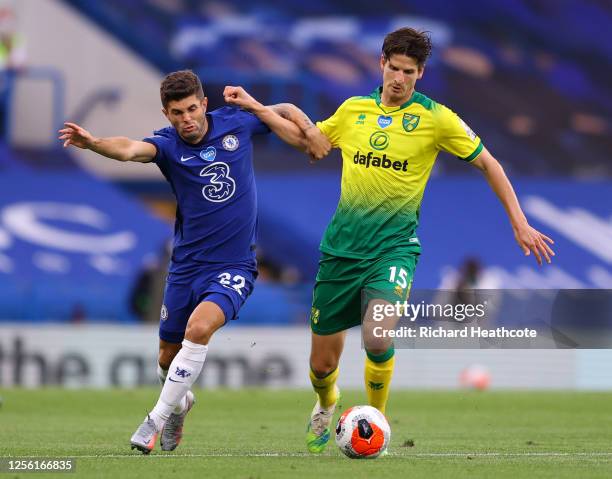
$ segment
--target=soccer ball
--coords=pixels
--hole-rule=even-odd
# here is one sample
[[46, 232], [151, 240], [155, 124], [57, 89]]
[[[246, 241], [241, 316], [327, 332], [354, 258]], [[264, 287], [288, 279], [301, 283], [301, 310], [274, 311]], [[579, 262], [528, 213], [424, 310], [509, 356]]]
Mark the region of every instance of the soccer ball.
[[486, 367], [479, 365], [471, 365], [462, 370], [459, 377], [460, 386], [467, 389], [485, 390], [489, 387], [491, 380], [491, 375]]
[[355, 459], [366, 458], [376, 458], [385, 451], [389, 443], [390, 439], [391, 430], [388, 422], [384, 415], [376, 408], [369, 406], [354, 406], [343, 413], [339, 419], [336, 428], [336, 444], [347, 457]]

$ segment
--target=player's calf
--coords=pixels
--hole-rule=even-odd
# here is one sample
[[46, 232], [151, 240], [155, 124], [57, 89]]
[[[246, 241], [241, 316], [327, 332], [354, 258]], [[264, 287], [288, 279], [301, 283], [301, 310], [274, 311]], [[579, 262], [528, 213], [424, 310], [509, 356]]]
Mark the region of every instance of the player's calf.
[[376, 408], [385, 414], [386, 406], [389, 396], [391, 380], [393, 375], [394, 367], [394, 348], [390, 347], [387, 351], [377, 354], [370, 351], [366, 351], [365, 371], [364, 375], [366, 391], [369, 405]]

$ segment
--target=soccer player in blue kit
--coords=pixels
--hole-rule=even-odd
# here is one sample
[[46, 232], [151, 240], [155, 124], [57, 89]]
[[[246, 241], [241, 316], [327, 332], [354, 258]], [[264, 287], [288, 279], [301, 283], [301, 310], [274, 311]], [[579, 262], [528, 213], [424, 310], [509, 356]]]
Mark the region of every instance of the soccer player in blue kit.
[[[236, 318], [239, 310], [252, 291], [257, 274], [255, 254], [257, 201], [252, 159], [252, 136], [273, 131], [281, 138], [310, 153], [312, 157], [324, 157], [330, 146], [307, 138], [295, 124], [274, 113], [287, 105], [270, 106], [268, 116], [259, 117], [231, 105], [207, 113], [207, 101], [199, 78], [192, 71], [178, 71], [165, 76], [160, 89], [163, 112], [172, 126], [154, 132], [153, 136], [137, 141], [122, 137], [98, 138], [74, 123], [66, 123], [59, 135], [65, 146], [73, 145], [119, 161], [155, 162], [171, 186], [177, 201], [177, 207], [173, 249], [160, 317], [158, 375], [163, 386], [158, 402], [131, 437], [131, 446], [148, 455], [153, 448], [159, 435], [162, 450], [174, 450], [181, 441], [184, 418], [195, 402], [191, 388], [202, 370], [211, 336], [229, 320]], [[231, 86], [224, 93], [228, 102], [232, 95]]]

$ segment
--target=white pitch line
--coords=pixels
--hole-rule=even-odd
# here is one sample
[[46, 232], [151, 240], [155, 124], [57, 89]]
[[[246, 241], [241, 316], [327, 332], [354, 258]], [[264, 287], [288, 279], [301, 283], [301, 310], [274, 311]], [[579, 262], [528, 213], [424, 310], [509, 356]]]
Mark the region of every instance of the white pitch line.
[[423, 457], [460, 457], [464, 456], [477, 457], [529, 457], [531, 456], [536, 457], [540, 456], [549, 457], [563, 457], [567, 456], [572, 457], [574, 456], [579, 457], [605, 457], [607, 456], [612, 457], [612, 452], [569, 452], [565, 453], [561, 452], [538, 452], [516, 453], [485, 452], [473, 453], [461, 453], [457, 452], [455, 453], [419, 453], [402, 455], [402, 457], [416, 456]]
[[[447, 453], [408, 453], [404, 454], [390, 453], [389, 457], [397, 457], [406, 458], [417, 457], [424, 458], [431, 457], [435, 458], [454, 457], [543, 457], [612, 457], [612, 452], [537, 452], [515, 453], [491, 452], [451, 452]], [[257, 457], [286, 457], [290, 458], [307, 457], [319, 458], [322, 457], [337, 457], [330, 455], [314, 455], [307, 453], [248, 453], [244, 454], [232, 453], [211, 453], [207, 454], [158, 454], [148, 455], [149, 458], [217, 458]], [[143, 454], [114, 454], [84, 455], [66, 456], [66, 458], [77, 459], [81, 458], [85, 459], [122, 458], [142, 458]], [[0, 456], [0, 459], [7, 459], [32, 458], [32, 456]]]

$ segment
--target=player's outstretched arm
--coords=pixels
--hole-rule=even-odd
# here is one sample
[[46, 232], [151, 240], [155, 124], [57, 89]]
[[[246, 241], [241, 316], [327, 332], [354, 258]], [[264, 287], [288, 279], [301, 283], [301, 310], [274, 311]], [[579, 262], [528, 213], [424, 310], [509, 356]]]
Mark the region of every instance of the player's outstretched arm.
[[555, 253], [547, 243], [554, 244], [552, 239], [530, 226], [522, 210], [513, 188], [502, 167], [496, 159], [484, 147], [482, 152], [471, 164], [483, 172], [489, 184], [502, 203], [509, 217], [517, 243], [527, 257], [532, 251], [539, 265], [542, 265], [542, 256], [549, 264]]
[[320, 160], [329, 154], [331, 148], [331, 144], [327, 136], [321, 132], [321, 131], [301, 109], [289, 102], [268, 106], [282, 117], [296, 124], [303, 133], [307, 140], [308, 146], [308, 154], [316, 161]]
[[238, 106], [253, 113], [284, 141], [300, 150], [311, 154], [310, 149], [310, 145], [305, 135], [296, 123], [278, 113], [277, 109], [277, 105], [270, 107], [265, 106], [260, 103], [245, 91], [242, 87], [234, 86], [226, 86], [224, 92], [224, 98], [227, 103]]
[[95, 137], [88, 131], [74, 123], [66, 122], [65, 127], [59, 131], [59, 139], [63, 141], [64, 148], [71, 145], [83, 149], [88, 149], [104, 156], [120, 161], [150, 162], [156, 155], [156, 148], [152, 144], [145, 142], [132, 140], [126, 137], [115, 137], [99, 138]]
[[224, 99], [228, 104], [238, 106], [254, 114], [285, 142], [303, 151], [306, 151], [306, 139], [297, 125], [283, 118], [271, 109], [263, 105], [254, 98], [240, 86], [226, 86], [223, 93]]

